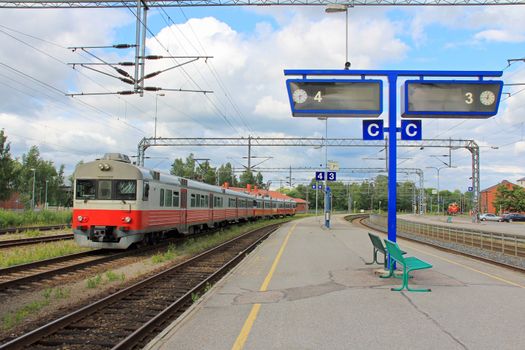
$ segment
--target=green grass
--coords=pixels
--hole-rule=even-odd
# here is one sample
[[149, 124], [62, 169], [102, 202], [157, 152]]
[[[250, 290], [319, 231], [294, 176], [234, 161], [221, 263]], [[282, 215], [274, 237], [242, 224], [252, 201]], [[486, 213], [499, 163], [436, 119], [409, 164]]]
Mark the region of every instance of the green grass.
[[0, 268], [4, 268], [17, 265], [48, 259], [65, 255], [77, 253], [89, 250], [89, 248], [84, 248], [80, 247], [73, 241], [59, 241], [57, 242], [51, 242], [32, 245], [0, 250]]
[[11, 227], [32, 226], [43, 225], [66, 224], [71, 223], [72, 215], [72, 211], [47, 211], [49, 210], [35, 211], [13, 212], [0, 209], [0, 228]]
[[87, 279], [87, 288], [92, 289], [98, 287], [102, 282], [102, 275], [98, 274], [96, 276], [91, 278]]
[[106, 278], [108, 282], [120, 281], [124, 281], [126, 277], [124, 273], [118, 274], [112, 271], [107, 271], [105, 274]]
[[2, 328], [5, 330], [11, 329], [13, 327], [21, 323], [23, 320], [32, 315], [35, 314], [48, 305], [54, 300], [68, 299], [71, 295], [71, 289], [55, 288], [47, 288], [42, 293], [42, 298], [31, 302], [23, 306], [19, 309], [13, 312], [7, 314], [3, 316], [2, 321]]
[[[166, 252], [153, 255], [151, 259], [152, 263], [157, 264], [172, 260], [177, 257], [188, 255], [194, 255], [218, 245], [226, 241], [250, 231], [272, 224], [290, 221], [292, 218], [281, 218], [283, 219], [261, 220], [253, 223], [249, 223], [230, 227], [216, 233], [199, 237], [190, 238], [183, 244], [179, 246], [170, 246]], [[292, 219], [297, 219], [308, 216], [306, 213], [302, 215], [297, 215]]]

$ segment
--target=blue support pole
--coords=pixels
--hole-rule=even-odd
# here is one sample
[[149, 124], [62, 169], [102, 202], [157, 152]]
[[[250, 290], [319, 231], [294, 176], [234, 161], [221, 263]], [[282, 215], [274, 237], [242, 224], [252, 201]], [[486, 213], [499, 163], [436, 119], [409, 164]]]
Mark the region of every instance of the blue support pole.
[[397, 222], [396, 213], [396, 207], [397, 195], [396, 191], [397, 187], [397, 127], [396, 123], [397, 119], [397, 74], [393, 73], [388, 74], [389, 92], [389, 113], [388, 130], [389, 140], [388, 149], [389, 153], [388, 172], [388, 239], [393, 242], [396, 242], [396, 226]]

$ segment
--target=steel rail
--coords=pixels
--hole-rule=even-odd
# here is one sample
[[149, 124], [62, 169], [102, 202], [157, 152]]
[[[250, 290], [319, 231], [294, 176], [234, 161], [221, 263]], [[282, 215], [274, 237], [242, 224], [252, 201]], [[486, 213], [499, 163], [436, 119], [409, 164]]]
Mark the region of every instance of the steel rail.
[[65, 240], [70, 240], [74, 238], [73, 234], [61, 234], [63, 235], [58, 235], [38, 237], [27, 238], [11, 240], [0, 241], [0, 249], [7, 248], [11, 248], [13, 247], [39, 243], [50, 242]]
[[[130, 296], [135, 292], [145, 289], [150, 290], [153, 283], [160, 282], [165, 278], [178, 271], [218, 252], [224, 248], [260, 231], [267, 230], [261, 237], [237, 254], [225, 264], [221, 267], [229, 266], [235, 261], [243, 257], [251, 249], [263, 239], [273, 232], [280, 224], [274, 224], [255, 230], [249, 232], [225, 242], [218, 246], [201, 253], [194, 257], [171, 268], [106, 297], [49, 323], [4, 344], [0, 345], [0, 349], [18, 349], [26, 347], [36, 343], [68, 326], [105, 308], [109, 305]], [[143, 341], [144, 337], [154, 328], [171, 316], [171, 314], [176, 306], [177, 301], [187, 301], [194, 291], [202, 289], [207, 281], [201, 281], [198, 285], [192, 288], [159, 314], [150, 319], [136, 330], [124, 338], [115, 348], [124, 348], [128, 349], [138, 342]], [[219, 276], [217, 271], [207, 277], [215, 279]]]
[[45, 231], [56, 229], [63, 229], [67, 227], [69, 227], [69, 225], [65, 224], [62, 224], [58, 225], [37, 226], [29, 227], [14, 227], [0, 228], [0, 235], [5, 234], [14, 233], [32, 230]]

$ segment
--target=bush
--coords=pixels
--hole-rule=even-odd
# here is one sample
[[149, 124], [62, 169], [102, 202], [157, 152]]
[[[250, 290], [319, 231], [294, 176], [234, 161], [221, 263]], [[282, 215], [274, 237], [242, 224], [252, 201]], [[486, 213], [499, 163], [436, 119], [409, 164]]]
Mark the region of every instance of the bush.
[[72, 219], [72, 211], [50, 211], [46, 210], [40, 211], [25, 211], [20, 213], [16, 212], [7, 211], [0, 209], [0, 228], [28, 226], [63, 224], [70, 224]]

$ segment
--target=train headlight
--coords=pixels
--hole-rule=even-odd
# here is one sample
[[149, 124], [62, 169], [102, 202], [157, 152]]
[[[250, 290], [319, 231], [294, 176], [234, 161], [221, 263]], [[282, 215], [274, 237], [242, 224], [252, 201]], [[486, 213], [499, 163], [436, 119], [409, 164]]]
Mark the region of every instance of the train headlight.
[[78, 217], [77, 215], [77, 220], [78, 222], [82, 222], [84, 218], [82, 217], [84, 216], [79, 215]]
[[122, 219], [124, 222], [129, 224], [132, 220], [132, 218], [128, 216], [127, 216]]
[[99, 163], [98, 166], [101, 171], [108, 171], [112, 168], [111, 167], [109, 164], [105, 163]]

